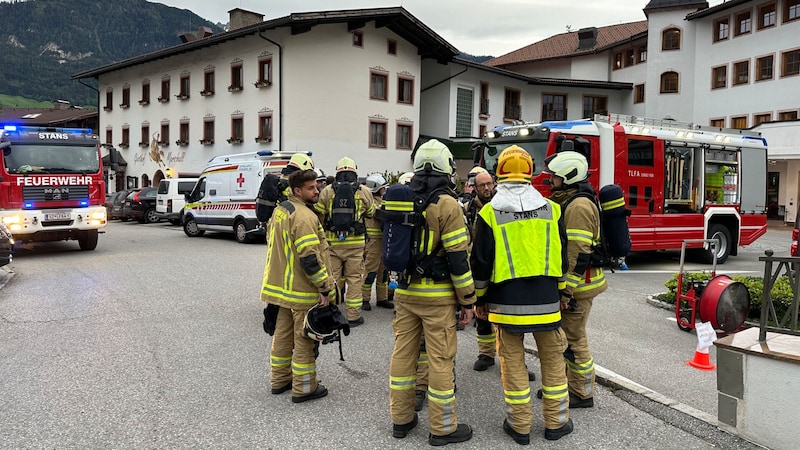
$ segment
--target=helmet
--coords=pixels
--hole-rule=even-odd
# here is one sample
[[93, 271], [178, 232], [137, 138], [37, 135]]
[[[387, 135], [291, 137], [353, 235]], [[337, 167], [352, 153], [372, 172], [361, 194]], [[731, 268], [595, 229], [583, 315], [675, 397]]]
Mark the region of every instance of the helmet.
[[326, 180], [326, 176], [323, 170], [319, 168], [315, 168], [314, 171], [316, 172], [317, 176], [317, 181], [324, 181]]
[[412, 177], [413, 179], [414, 173], [412, 172], [406, 172], [399, 176], [397, 182], [399, 184], [403, 184], [407, 185], [410, 184]]
[[420, 146], [417, 150], [414, 159], [413, 167], [415, 172], [422, 171], [435, 171], [449, 176], [453, 174], [455, 169], [455, 164], [452, 154], [446, 145], [435, 139], [431, 139]]
[[382, 174], [378, 173], [374, 173], [369, 175], [366, 179], [365, 184], [370, 190], [374, 194], [378, 193], [381, 188], [387, 185], [386, 179], [384, 178]]
[[336, 169], [337, 173], [345, 171], [351, 171], [356, 172], [357, 168], [356, 162], [352, 159], [348, 157], [343, 157], [337, 162]]
[[331, 304], [323, 308], [317, 304], [308, 310], [304, 319], [304, 326], [303, 331], [306, 336], [313, 340], [321, 342], [327, 337], [332, 336], [337, 330], [342, 330], [345, 336], [349, 335], [349, 323], [346, 318], [339, 310], [335, 304]]
[[482, 173], [488, 173], [488, 171], [482, 167], [478, 166], [476, 166], [471, 169], [468, 174], [468, 178], [477, 176], [477, 174]]
[[303, 153], [295, 153], [290, 159], [287, 166], [294, 167], [301, 170], [313, 169], [313, 162], [307, 154]]
[[530, 183], [532, 179], [534, 168], [532, 157], [527, 151], [516, 145], [511, 145], [501, 152], [498, 158], [496, 173], [498, 183], [509, 182], [515, 182]]
[[563, 151], [551, 156], [545, 160], [545, 171], [558, 176], [564, 179], [564, 184], [569, 185], [583, 181], [588, 177], [588, 164], [586, 158], [580, 153], [572, 151]]

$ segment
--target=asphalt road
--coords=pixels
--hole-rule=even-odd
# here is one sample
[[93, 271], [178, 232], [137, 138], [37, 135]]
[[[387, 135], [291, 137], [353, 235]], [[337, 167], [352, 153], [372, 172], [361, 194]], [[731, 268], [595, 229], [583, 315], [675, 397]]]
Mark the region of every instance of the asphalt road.
[[[335, 346], [322, 347], [317, 373], [331, 392], [327, 398], [295, 406], [287, 395], [269, 395], [268, 362], [269, 337], [261, 331], [262, 307], [258, 297], [264, 262], [264, 245], [238, 245], [229, 234], [188, 239], [177, 226], [112, 222], [94, 252], [80, 252], [75, 242], [38, 244], [20, 247], [10, 268], [14, 274], [0, 294], [0, 448], [69, 448], [78, 447], [157, 448], [213, 447], [218, 448], [402, 448], [424, 446], [427, 438], [426, 408], [421, 414], [420, 426], [404, 440], [392, 439], [388, 406], [388, 364], [392, 346], [391, 312], [376, 308], [364, 314], [367, 322], [345, 339], [343, 363]], [[715, 372], [707, 373], [684, 366], [696, 346], [695, 334], [679, 331], [669, 312], [647, 304], [646, 296], [664, 290], [663, 284], [678, 267], [673, 253], [630, 259], [631, 270], [609, 275], [610, 289], [596, 300], [589, 326], [596, 364], [697, 409], [716, 416]], [[577, 431], [557, 442], [544, 441], [538, 404], [534, 404], [533, 444], [555, 448], [753, 448], [749, 444], [683, 414], [633, 394], [599, 386], [595, 409], [571, 411]], [[473, 327], [460, 332], [457, 370], [459, 420], [473, 425], [475, 437], [458, 448], [516, 448], [501, 429], [504, 413], [498, 366], [481, 373], [471, 370], [477, 351]], [[762, 246], [788, 246], [788, 230], [778, 229], [722, 267], [729, 270], [758, 272]], [[530, 356], [529, 367], [538, 373], [538, 360]]]

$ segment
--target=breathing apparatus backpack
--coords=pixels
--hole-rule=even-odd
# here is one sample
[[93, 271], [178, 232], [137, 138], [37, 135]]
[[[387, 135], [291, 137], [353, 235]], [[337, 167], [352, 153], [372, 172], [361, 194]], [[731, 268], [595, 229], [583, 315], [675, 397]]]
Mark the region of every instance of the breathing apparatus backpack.
[[356, 221], [357, 212], [356, 210], [355, 191], [359, 186], [345, 180], [344, 182], [336, 181], [332, 187], [334, 194], [333, 202], [331, 206], [330, 217], [327, 224], [327, 229], [337, 234], [339, 240], [344, 240], [349, 234], [360, 235], [365, 233], [366, 229], [363, 223]]
[[283, 193], [288, 186], [288, 181], [281, 178], [275, 174], [267, 173], [264, 177], [260, 186], [256, 200], [256, 215], [259, 222], [265, 223], [270, 219], [277, 205], [288, 198]]
[[594, 196], [585, 192], [580, 192], [567, 200], [562, 207], [565, 212], [567, 207], [575, 198], [582, 197], [590, 199], [595, 205], [600, 213], [600, 238], [598, 243], [593, 246], [590, 261], [590, 267], [602, 267], [610, 269], [613, 273], [619, 267], [620, 259], [629, 255], [631, 248], [631, 242], [627, 218], [632, 213], [626, 208], [623, 191], [620, 186], [615, 184], [611, 184], [601, 187], [599, 194], [599, 200]]

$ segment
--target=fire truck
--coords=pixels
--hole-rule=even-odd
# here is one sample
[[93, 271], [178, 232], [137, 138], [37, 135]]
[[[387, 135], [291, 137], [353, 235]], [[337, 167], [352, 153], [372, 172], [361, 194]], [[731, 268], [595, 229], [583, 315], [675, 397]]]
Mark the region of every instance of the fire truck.
[[104, 206], [105, 186], [98, 137], [89, 129], [49, 128], [9, 125], [0, 125], [0, 147], [2, 151], [0, 159], [0, 219], [18, 242], [36, 242], [66, 240], [77, 240], [81, 250], [94, 250], [97, 246], [99, 230], [106, 225], [106, 211]]
[[494, 173], [500, 151], [511, 145], [518, 145], [530, 153], [536, 165], [532, 183], [544, 194], [549, 194], [549, 176], [542, 172], [544, 159], [554, 153], [567, 150], [577, 151], [585, 155], [589, 163], [589, 181], [596, 189], [607, 184], [619, 184], [624, 192], [627, 206], [631, 213], [629, 224], [633, 251], [677, 250], [685, 239], [718, 239], [716, 248], [696, 244], [688, 245], [699, 259], [711, 262], [715, 250], [718, 264], [737, 254], [738, 246], [749, 245], [766, 233], [766, 196], [767, 144], [761, 133], [701, 126], [669, 120], [649, 119], [614, 114], [596, 115], [593, 119], [519, 124], [495, 127], [475, 147], [474, 161]]

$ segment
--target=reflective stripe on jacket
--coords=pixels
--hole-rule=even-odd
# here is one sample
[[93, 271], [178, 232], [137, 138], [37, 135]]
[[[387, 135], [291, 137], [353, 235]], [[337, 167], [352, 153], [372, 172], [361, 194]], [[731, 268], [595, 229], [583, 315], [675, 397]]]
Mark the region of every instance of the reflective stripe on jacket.
[[[354, 219], [354, 223], [359, 222], [366, 218], [372, 217], [375, 212], [375, 206], [372, 193], [365, 185], [360, 185], [354, 191], [356, 215]], [[319, 195], [319, 199], [315, 206], [316, 211], [322, 216], [321, 220], [323, 225], [331, 218], [331, 214], [333, 210], [333, 202], [335, 195], [332, 184], [324, 187]], [[364, 245], [366, 233], [358, 235], [350, 233], [346, 236], [344, 240], [339, 240], [337, 233], [330, 231], [326, 231], [326, 237], [330, 245], [334, 246], [351, 245]]]

